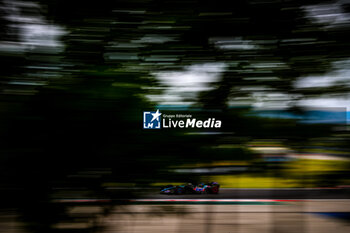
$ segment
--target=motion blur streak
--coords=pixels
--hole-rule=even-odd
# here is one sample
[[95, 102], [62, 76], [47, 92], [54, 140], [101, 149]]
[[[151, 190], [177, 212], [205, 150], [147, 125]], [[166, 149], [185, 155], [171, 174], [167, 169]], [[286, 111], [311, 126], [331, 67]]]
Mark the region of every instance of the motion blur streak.
[[209, 232], [254, 232], [258, 231], [267, 232], [328, 232], [335, 228], [340, 232], [347, 232], [349, 228], [348, 224], [339, 218], [325, 217], [328, 213], [336, 211], [350, 211], [349, 200], [325, 201], [316, 200], [284, 205], [261, 205], [257, 204], [253, 205], [189, 205], [175, 206], [171, 205], [159, 206], [128, 206], [127, 210], [115, 210], [108, 219], [106, 232]]
[[[0, 232], [32, 233], [153, 232], [267, 232], [348, 232], [350, 188], [350, 135], [349, 131], [350, 75], [350, 2], [346, 0], [325, 1], [229, 0], [113, 0], [0, 0]], [[221, 121], [219, 127], [175, 127], [176, 122], [185, 122], [188, 117], [199, 123]], [[153, 120], [159, 120], [158, 129], [143, 129], [145, 112], [157, 112]], [[160, 194], [160, 187], [172, 187], [173, 195]], [[128, 201], [137, 199], [170, 200], [153, 203]], [[194, 203], [171, 201], [178, 199], [202, 199]], [[207, 184], [215, 184], [219, 193], [211, 192]], [[173, 127], [160, 127], [162, 121], [171, 122]], [[298, 200], [294, 202], [263, 201], [268, 200]], [[179, 186], [190, 193], [178, 192]], [[190, 194], [193, 189], [203, 194]], [[222, 201], [214, 204], [206, 199]], [[225, 203], [223, 199], [239, 200]], [[258, 201], [243, 201], [250, 198]]]

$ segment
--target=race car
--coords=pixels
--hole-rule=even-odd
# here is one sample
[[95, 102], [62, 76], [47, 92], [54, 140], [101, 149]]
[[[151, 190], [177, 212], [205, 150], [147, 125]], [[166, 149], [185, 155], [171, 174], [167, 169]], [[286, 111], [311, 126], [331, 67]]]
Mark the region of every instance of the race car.
[[218, 194], [219, 192], [220, 185], [216, 182], [212, 182], [207, 184], [202, 183], [197, 185], [194, 185], [190, 183], [175, 186], [173, 185], [168, 185], [160, 189], [160, 193], [163, 194]]

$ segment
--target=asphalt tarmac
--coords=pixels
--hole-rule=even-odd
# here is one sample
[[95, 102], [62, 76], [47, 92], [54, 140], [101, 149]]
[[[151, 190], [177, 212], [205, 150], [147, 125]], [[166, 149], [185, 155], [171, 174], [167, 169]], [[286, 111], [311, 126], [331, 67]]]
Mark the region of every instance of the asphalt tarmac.
[[227, 189], [221, 188], [219, 194], [197, 194], [175, 195], [160, 194], [158, 189], [151, 189], [144, 191], [140, 191], [140, 197], [148, 199], [195, 199], [350, 199], [350, 188], [334, 188], [312, 189]]

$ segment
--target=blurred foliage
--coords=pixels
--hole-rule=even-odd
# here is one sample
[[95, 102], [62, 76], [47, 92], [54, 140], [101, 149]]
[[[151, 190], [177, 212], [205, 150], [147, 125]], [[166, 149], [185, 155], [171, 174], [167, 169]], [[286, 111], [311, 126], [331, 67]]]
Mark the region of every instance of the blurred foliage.
[[334, 187], [338, 185], [350, 185], [350, 178], [344, 174], [348, 171], [350, 163], [349, 161], [334, 161], [324, 160], [302, 159], [300, 160], [288, 161], [283, 164], [282, 171], [279, 171], [280, 176], [277, 176], [275, 172], [267, 169], [262, 173], [246, 172], [241, 174], [227, 175], [218, 175], [204, 176], [201, 178], [203, 182], [207, 182], [209, 180], [215, 180], [220, 183], [222, 188], [304, 188]]
[[[0, 59], [3, 67], [0, 75], [1, 87], [0, 106], [0, 177], [3, 206], [17, 206], [33, 232], [51, 232], [54, 224], [65, 218], [66, 208], [52, 202], [57, 190], [76, 191], [74, 198], [117, 198], [132, 197], [132, 193], [107, 190], [105, 184], [112, 183], [141, 186], [162, 182], [200, 180], [201, 175], [174, 174], [170, 168], [187, 164], [242, 160], [250, 162], [259, 156], [246, 149], [246, 145], [254, 139], [281, 139], [285, 145], [300, 151], [310, 138], [329, 137], [333, 134], [333, 125], [311, 125], [299, 124], [295, 119], [270, 119], [247, 115], [251, 108], [230, 108], [228, 101], [249, 95], [242, 87], [262, 86], [299, 96], [315, 96], [349, 91], [346, 85], [333, 89], [297, 89], [292, 85], [298, 77], [329, 72], [333, 62], [349, 58], [348, 30], [339, 29], [325, 30], [324, 25], [312, 22], [301, 9], [304, 5], [319, 3], [323, 1], [223, 1], [150, 1], [146, 0], [104, 1], [91, 1], [41, 0], [36, 3], [29, 1], [2, 1], [0, 25], [2, 29]], [[156, 103], [150, 101], [147, 95], [160, 93], [164, 86], [154, 77], [154, 72], [182, 70], [189, 65], [223, 61], [227, 66], [220, 80], [212, 85], [212, 89], [201, 92], [195, 104], [190, 108], [199, 118], [214, 117], [223, 121], [223, 127], [218, 134], [207, 135], [193, 134], [199, 130], [173, 130], [149, 131], [142, 129], [142, 111], [156, 108]], [[252, 182], [258, 182], [257, 177], [244, 177], [242, 182], [249, 188]], [[344, 138], [336, 146], [348, 149], [348, 137]], [[261, 177], [263, 185], [258, 187], [269, 187], [271, 182], [268, 178]], [[222, 181], [228, 188], [232, 178], [224, 176]], [[33, 31], [33, 38], [26, 38], [23, 30]], [[246, 49], [224, 49], [235, 47], [237, 42]], [[323, 172], [329, 171], [322, 165], [315, 168]], [[343, 177], [349, 178], [348, 168], [344, 168]], [[333, 180], [325, 174], [322, 180]], [[253, 67], [256, 62], [266, 65]], [[170, 109], [162, 113], [172, 113]], [[295, 107], [294, 111], [303, 111]]]

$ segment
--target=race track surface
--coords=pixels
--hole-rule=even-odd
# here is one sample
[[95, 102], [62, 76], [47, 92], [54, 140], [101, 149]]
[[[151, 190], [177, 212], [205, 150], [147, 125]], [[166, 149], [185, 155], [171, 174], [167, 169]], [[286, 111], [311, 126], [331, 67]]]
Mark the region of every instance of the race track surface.
[[177, 195], [173, 195], [159, 194], [158, 189], [152, 189], [145, 191], [140, 192], [140, 196], [143, 198], [156, 199], [218, 199], [350, 199], [350, 189], [332, 188], [326, 188], [324, 189], [220, 189], [220, 194], [195, 194]]

